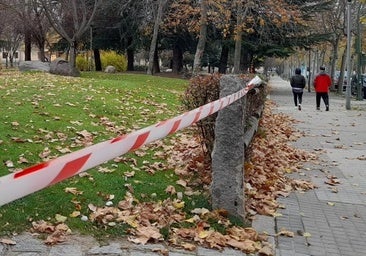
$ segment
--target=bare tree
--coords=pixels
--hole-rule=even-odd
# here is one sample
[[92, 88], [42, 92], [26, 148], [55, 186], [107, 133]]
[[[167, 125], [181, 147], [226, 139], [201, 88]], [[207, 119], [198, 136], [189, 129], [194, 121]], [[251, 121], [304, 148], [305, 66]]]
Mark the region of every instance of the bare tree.
[[29, 9], [29, 13], [32, 15], [28, 18], [31, 20], [31, 28], [32, 40], [37, 46], [39, 50], [39, 59], [43, 62], [47, 60], [45, 53], [45, 47], [47, 40], [46, 36], [48, 31], [50, 30], [50, 25], [46, 16], [45, 15], [44, 9], [40, 7], [37, 0], [30, 0], [29, 3], [30, 4]]
[[39, 0], [51, 25], [59, 35], [63, 37], [68, 43], [70, 47], [70, 58], [69, 62], [72, 67], [76, 67], [76, 60], [77, 46], [84, 33], [89, 29], [98, 8], [102, 2], [102, 0], [94, 0], [90, 1], [84, 0], [62, 0], [58, 1], [50, 0]]

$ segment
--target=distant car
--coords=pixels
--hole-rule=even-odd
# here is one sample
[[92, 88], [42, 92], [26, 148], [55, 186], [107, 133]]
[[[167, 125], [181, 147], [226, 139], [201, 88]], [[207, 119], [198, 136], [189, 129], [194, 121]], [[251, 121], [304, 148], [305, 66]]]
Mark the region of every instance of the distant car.
[[361, 76], [362, 82], [362, 86], [365, 87], [366, 87], [366, 74], [362, 74]]

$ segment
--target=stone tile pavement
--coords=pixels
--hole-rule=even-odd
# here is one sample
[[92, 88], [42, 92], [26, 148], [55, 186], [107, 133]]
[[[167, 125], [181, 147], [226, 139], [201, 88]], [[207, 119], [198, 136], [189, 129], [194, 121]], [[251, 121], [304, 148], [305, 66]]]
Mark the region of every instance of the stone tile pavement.
[[[291, 90], [289, 83], [274, 75], [270, 81], [271, 89], [270, 98], [277, 103], [276, 111], [290, 115], [300, 122], [296, 124], [296, 128], [305, 132], [305, 136], [292, 144], [297, 147], [319, 155], [319, 161], [305, 164], [302, 172], [292, 175], [296, 177], [313, 181], [319, 188], [310, 191], [292, 193], [289, 197], [278, 200], [287, 208], [280, 211], [282, 215], [276, 218], [274, 224], [275, 232], [285, 229], [295, 233], [295, 237], [276, 237], [276, 256], [297, 256], [314, 255], [345, 256], [366, 255], [366, 101], [351, 100], [351, 110], [345, 110], [345, 99], [343, 95], [330, 94], [330, 111], [326, 113], [324, 103], [319, 111], [315, 111], [315, 92], [304, 91], [302, 111], [297, 110], [294, 106]], [[325, 183], [331, 178], [341, 183], [333, 186]]]

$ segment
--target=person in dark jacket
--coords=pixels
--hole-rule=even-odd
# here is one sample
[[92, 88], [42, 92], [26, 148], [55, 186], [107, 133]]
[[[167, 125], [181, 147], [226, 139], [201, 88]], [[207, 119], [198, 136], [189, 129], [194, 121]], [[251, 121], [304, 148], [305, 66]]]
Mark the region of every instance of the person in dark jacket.
[[301, 110], [301, 106], [302, 102], [303, 91], [305, 87], [306, 83], [305, 77], [302, 74], [301, 76], [301, 72], [300, 68], [296, 68], [295, 71], [295, 75], [292, 76], [290, 82], [292, 89], [295, 107], [298, 107], [299, 110]]
[[316, 76], [314, 80], [314, 85], [313, 83], [316, 93], [316, 109], [320, 111], [320, 107], [321, 99], [322, 98], [326, 107], [326, 111], [329, 111], [329, 89], [332, 83], [331, 77], [326, 73], [325, 72], [325, 67], [321, 65], [320, 69], [320, 73]]

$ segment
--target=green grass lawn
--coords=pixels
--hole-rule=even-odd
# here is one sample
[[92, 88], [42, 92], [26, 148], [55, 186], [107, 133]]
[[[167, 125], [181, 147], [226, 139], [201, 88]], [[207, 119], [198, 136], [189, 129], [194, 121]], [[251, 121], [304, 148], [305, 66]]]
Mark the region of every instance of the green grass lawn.
[[[3, 164], [0, 170], [0, 177], [82, 148], [86, 146], [110, 139], [173, 117], [184, 111], [181, 105], [180, 98], [188, 84], [187, 80], [124, 73], [110, 74], [91, 72], [81, 74], [81, 78], [62, 77], [38, 72], [20, 73], [16, 71], [4, 71], [0, 72], [0, 153], [0, 159]], [[156, 151], [164, 151], [161, 144], [157, 143], [134, 152], [125, 155], [117, 160], [111, 161], [89, 171], [87, 176], [81, 177], [77, 176], [8, 204], [0, 207], [0, 235], [6, 235], [27, 230], [34, 220], [54, 220], [56, 213], [68, 217], [67, 224], [71, 229], [83, 233], [91, 233], [102, 236], [108, 234], [125, 234], [126, 224], [110, 229], [98, 229], [92, 222], [84, 222], [77, 218], [72, 218], [68, 216], [77, 209], [84, 215], [89, 215], [88, 204], [104, 206], [107, 197], [123, 198], [127, 190], [133, 188], [135, 196], [140, 200], [162, 200], [170, 196], [164, 191], [168, 185], [174, 185], [178, 178], [174, 171], [166, 167], [163, 159], [156, 157]], [[207, 199], [200, 195], [196, 200], [195, 207], [207, 207]], [[164, 167], [159, 170], [154, 170], [154, 175], [145, 169], [161, 162]], [[65, 188], [74, 187], [83, 194], [65, 193]], [[135, 172], [132, 178], [125, 174]], [[168, 137], [163, 143], [171, 143]]]

